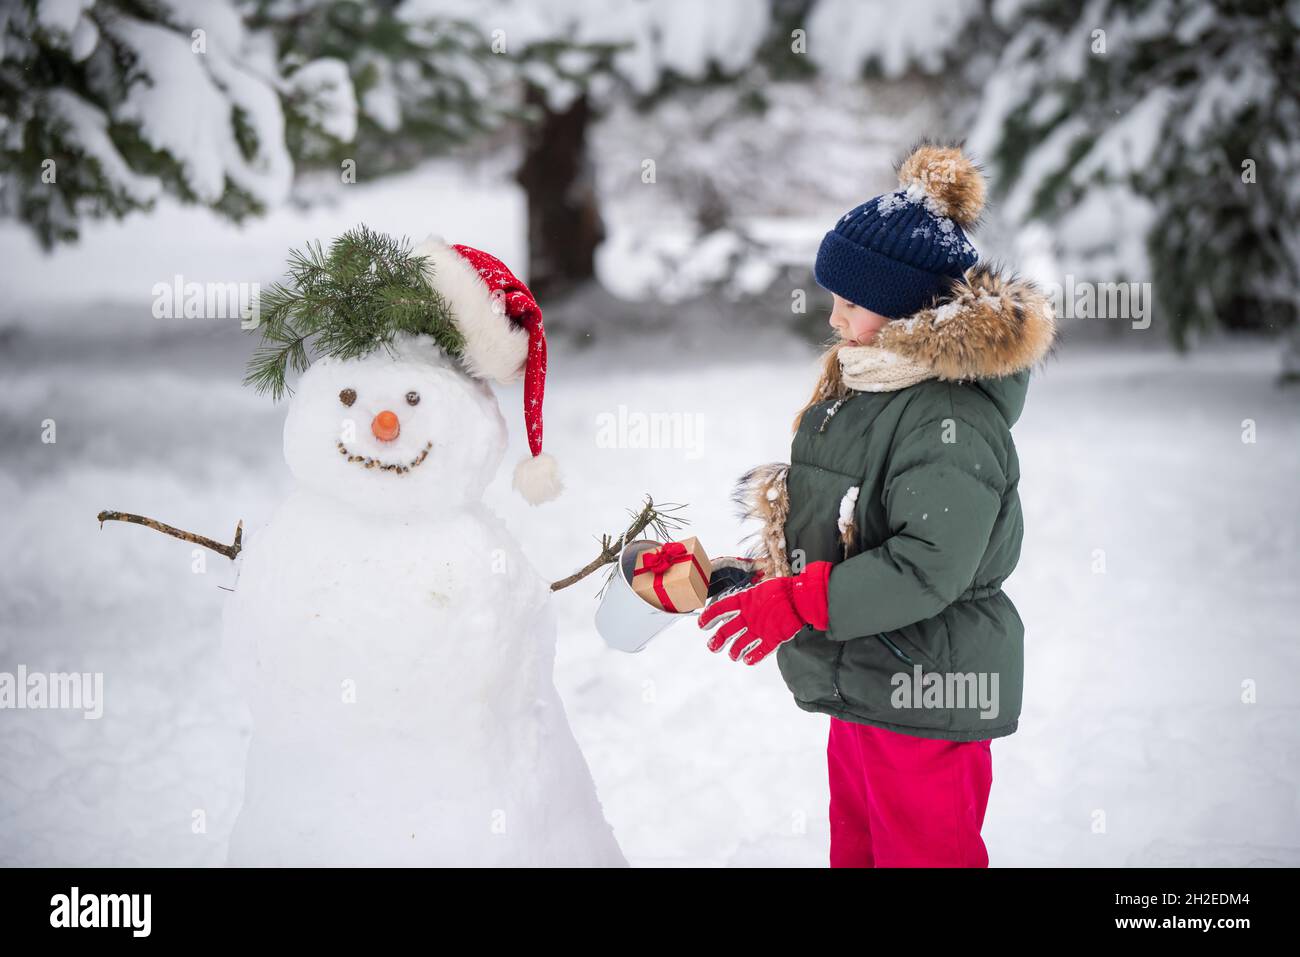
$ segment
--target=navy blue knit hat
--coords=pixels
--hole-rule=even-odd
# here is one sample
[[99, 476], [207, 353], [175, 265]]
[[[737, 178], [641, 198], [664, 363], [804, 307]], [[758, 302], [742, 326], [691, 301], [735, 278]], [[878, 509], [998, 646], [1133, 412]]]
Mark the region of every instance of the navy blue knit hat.
[[901, 189], [876, 197], [846, 213], [822, 240], [813, 272], [819, 285], [851, 302], [892, 319], [906, 317], [929, 305], [955, 279], [960, 279], [979, 257], [963, 230], [976, 222], [984, 203], [985, 185], [977, 165], [958, 148], [925, 144], [913, 150], [898, 169]]

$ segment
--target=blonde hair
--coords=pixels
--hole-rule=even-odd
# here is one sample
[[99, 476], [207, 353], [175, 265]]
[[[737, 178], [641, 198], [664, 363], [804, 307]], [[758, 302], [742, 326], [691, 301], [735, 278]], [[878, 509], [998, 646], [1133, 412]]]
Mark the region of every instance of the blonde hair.
[[857, 345], [849, 341], [838, 341], [831, 344], [823, 354], [821, 374], [808, 402], [800, 409], [794, 419], [792, 433], [797, 432], [804, 416], [813, 406], [828, 400], [843, 398], [849, 392], [842, 379], [842, 371], [838, 356], [840, 349]]

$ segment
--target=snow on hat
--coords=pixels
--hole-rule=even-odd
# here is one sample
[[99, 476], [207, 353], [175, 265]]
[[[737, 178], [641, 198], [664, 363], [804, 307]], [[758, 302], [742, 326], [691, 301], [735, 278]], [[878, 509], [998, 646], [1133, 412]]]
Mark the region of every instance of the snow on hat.
[[816, 258], [814, 273], [816, 281], [828, 290], [856, 304], [892, 319], [907, 317], [926, 306], [955, 279], [960, 279], [978, 258], [964, 231], [976, 223], [983, 206], [986, 184], [977, 166], [961, 149], [925, 143], [914, 149], [898, 168], [901, 189], [872, 198], [844, 215], [824, 238]]
[[467, 245], [450, 245], [432, 235], [414, 251], [427, 259], [429, 284], [445, 298], [453, 312], [453, 320], [465, 340], [461, 363], [476, 377], [507, 383], [524, 374], [524, 415], [530, 454], [516, 465], [513, 487], [533, 505], [554, 499], [563, 489], [556, 460], [542, 451], [543, 421], [542, 413], [547, 361], [547, 352], [542, 312], [530, 290], [498, 258]]

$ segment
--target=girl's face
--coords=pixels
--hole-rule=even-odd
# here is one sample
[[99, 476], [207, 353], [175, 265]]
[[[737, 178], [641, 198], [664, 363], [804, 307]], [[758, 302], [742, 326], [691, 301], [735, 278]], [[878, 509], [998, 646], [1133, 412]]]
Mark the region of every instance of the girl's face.
[[850, 302], [838, 295], [833, 294], [834, 305], [828, 321], [844, 341], [854, 342], [860, 345], [869, 345], [875, 338], [880, 329], [890, 320], [886, 317]]

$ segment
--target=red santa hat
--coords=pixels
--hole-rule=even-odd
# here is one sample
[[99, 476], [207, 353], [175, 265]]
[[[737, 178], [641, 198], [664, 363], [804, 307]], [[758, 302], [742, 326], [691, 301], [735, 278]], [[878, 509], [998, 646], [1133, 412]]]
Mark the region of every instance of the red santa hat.
[[518, 463], [514, 473], [514, 488], [533, 505], [554, 499], [563, 489], [556, 460], [542, 451], [543, 421], [542, 413], [547, 361], [547, 350], [541, 310], [527, 286], [493, 255], [465, 245], [450, 245], [431, 235], [414, 253], [426, 257], [429, 283], [447, 300], [465, 343], [461, 361], [473, 376], [506, 384], [524, 376], [524, 415], [530, 454]]

